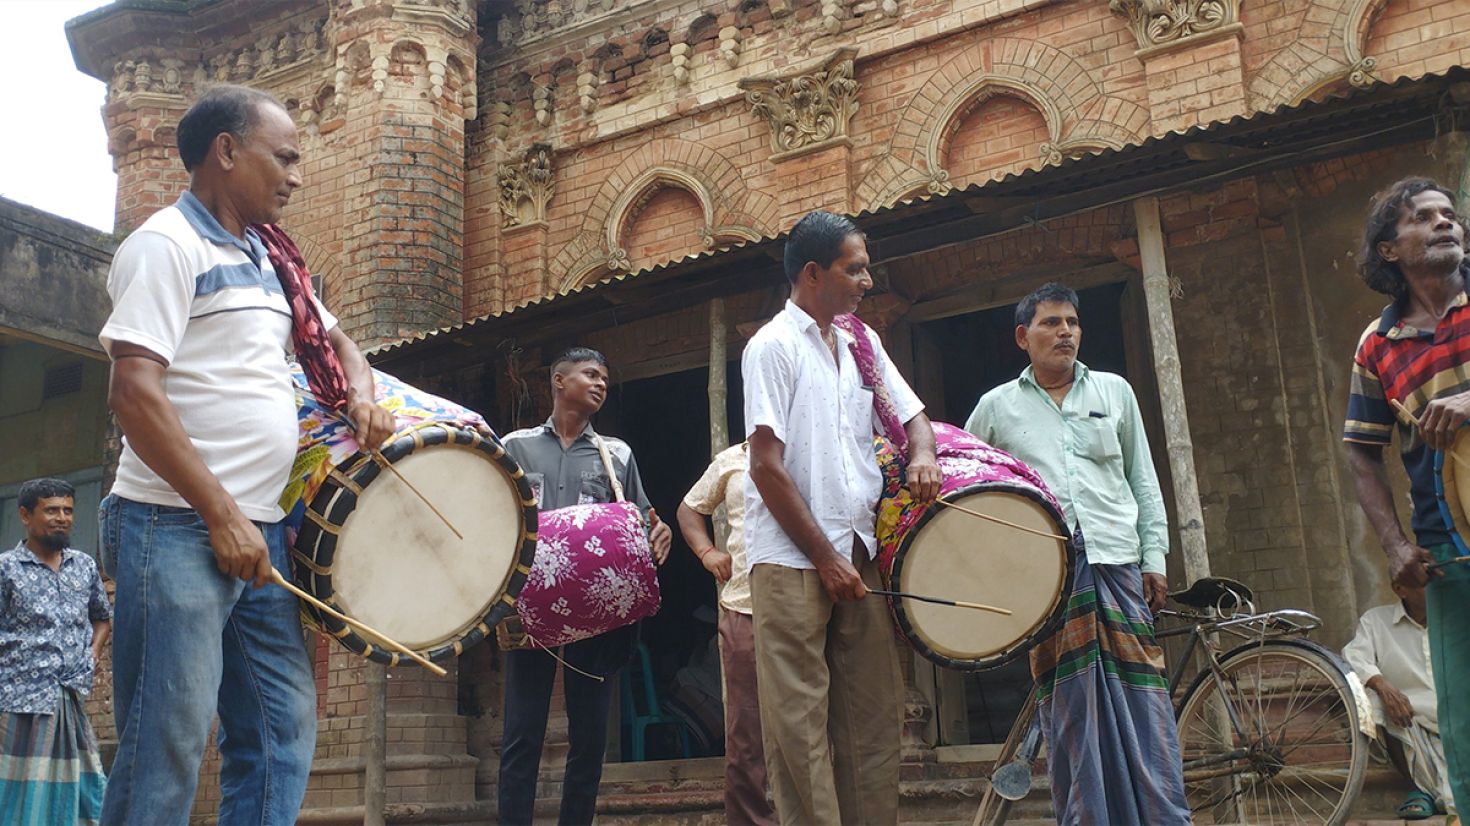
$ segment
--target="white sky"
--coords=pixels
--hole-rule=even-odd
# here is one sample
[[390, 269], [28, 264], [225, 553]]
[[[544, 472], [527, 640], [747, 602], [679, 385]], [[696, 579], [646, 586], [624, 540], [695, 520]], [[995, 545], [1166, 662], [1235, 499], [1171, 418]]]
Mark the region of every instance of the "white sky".
[[63, 28], [65, 21], [108, 3], [104, 0], [0, 0], [0, 31], [5, 35], [0, 57], [0, 108], [5, 125], [0, 131], [0, 195], [110, 232], [113, 228], [116, 182], [100, 110], [105, 101], [105, 84], [87, 76], [75, 67]]

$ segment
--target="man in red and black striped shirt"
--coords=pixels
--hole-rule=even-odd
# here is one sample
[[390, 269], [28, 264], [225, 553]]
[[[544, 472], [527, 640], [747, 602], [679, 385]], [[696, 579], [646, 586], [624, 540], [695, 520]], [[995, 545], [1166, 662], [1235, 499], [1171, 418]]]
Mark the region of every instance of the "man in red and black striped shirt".
[[[1454, 797], [1460, 806], [1470, 806], [1470, 567], [1454, 565], [1432, 572], [1428, 564], [1458, 556], [1453, 531], [1470, 540], [1470, 525], [1450, 525], [1441, 514], [1435, 492], [1434, 451], [1448, 449], [1470, 415], [1470, 306], [1466, 293], [1466, 226], [1455, 210], [1453, 194], [1428, 179], [1408, 177], [1378, 194], [1372, 203], [1359, 259], [1360, 273], [1369, 287], [1394, 299], [1364, 332], [1355, 357], [1344, 438], [1359, 500], [1386, 553], [1393, 582], [1410, 587], [1427, 586], [1427, 618], [1440, 724]], [[1410, 481], [1415, 542], [1409, 542], [1397, 517], [1385, 469], [1384, 450], [1397, 430], [1403, 459]], [[1407, 411], [1395, 414], [1394, 402]]]

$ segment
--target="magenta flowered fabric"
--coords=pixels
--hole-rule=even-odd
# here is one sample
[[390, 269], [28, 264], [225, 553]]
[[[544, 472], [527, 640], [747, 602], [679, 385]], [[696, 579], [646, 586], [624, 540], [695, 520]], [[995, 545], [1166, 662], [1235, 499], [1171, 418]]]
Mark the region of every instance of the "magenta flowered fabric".
[[535, 561], [516, 604], [525, 634], [540, 648], [553, 648], [605, 633], [655, 614], [660, 608], [660, 593], [648, 537], [639, 509], [630, 501], [574, 506], [541, 512]]
[[878, 368], [876, 356], [866, 325], [854, 313], [835, 316], [832, 323], [842, 328], [855, 338], [850, 348], [859, 372], [865, 384], [873, 390], [875, 412], [879, 426], [877, 435], [888, 438], [899, 457], [907, 458], [907, 436], [904, 424], [899, 418], [883, 376]]
[[[957, 491], [979, 483], [1001, 481], [1035, 488], [1055, 507], [1056, 502], [1037, 473], [1027, 465], [1006, 452], [987, 444], [961, 428], [941, 422], [933, 422], [938, 463], [943, 475], [940, 498], [948, 497]], [[886, 578], [902, 541], [931, 505], [919, 505], [902, 485], [902, 465], [897, 453], [887, 439], [876, 438], [875, 449], [884, 479], [884, 490], [879, 504], [877, 530], [880, 566]]]

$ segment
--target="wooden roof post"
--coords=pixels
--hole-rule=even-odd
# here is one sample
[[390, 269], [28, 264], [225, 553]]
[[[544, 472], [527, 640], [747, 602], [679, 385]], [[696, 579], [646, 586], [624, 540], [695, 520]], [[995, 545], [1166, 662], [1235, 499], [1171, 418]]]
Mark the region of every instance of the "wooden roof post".
[[1171, 287], [1165, 259], [1165, 247], [1157, 197], [1145, 196], [1133, 201], [1142, 267], [1142, 279], [1149, 324], [1150, 338], [1162, 412], [1167, 452], [1171, 469], [1185, 574], [1188, 582], [1211, 575], [1198, 485], [1171, 304]]
[[387, 665], [370, 661], [363, 664], [367, 706], [365, 714], [366, 731], [364, 742], [364, 772], [363, 776], [364, 826], [384, 826], [385, 822], [387, 779]]
[[731, 444], [726, 410], [727, 406], [727, 384], [726, 375], [727, 353], [727, 324], [724, 298], [712, 298], [709, 303], [709, 321], [710, 333], [709, 346], [708, 391], [711, 459]]

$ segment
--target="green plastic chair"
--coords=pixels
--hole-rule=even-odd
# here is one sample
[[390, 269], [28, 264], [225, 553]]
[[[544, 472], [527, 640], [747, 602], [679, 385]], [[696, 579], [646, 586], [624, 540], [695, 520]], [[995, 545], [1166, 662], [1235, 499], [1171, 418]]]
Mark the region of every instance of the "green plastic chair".
[[690, 758], [691, 750], [687, 724], [684, 720], [662, 711], [658, 701], [652, 672], [650, 656], [647, 646], [640, 642], [637, 646], [637, 670], [641, 676], [644, 699], [643, 712], [638, 707], [633, 683], [635, 668], [630, 668], [625, 671], [620, 681], [622, 725], [627, 736], [630, 749], [630, 759], [636, 763], [646, 760], [646, 733], [649, 726], [670, 725], [676, 728], [683, 758]]

